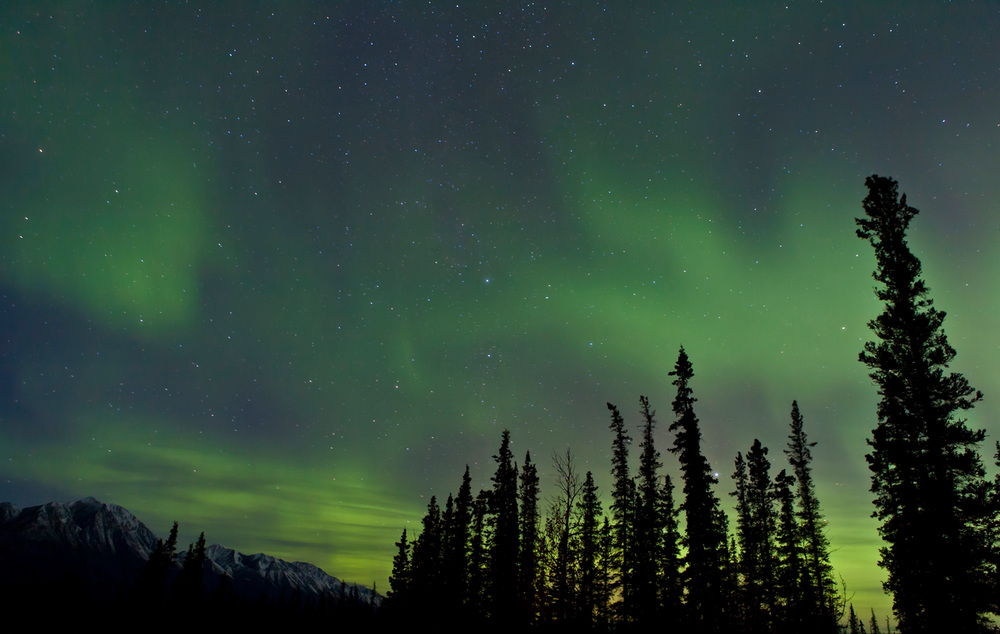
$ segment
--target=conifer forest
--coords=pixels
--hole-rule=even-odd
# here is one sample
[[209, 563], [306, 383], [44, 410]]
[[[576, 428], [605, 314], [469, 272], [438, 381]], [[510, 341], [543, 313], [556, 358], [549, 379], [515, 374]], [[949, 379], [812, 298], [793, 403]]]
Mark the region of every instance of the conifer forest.
[[[948, 365], [955, 355], [943, 329], [944, 313], [935, 308], [905, 235], [916, 212], [891, 178], [870, 176], [856, 235], [874, 248], [876, 293], [885, 310], [869, 323], [872, 336], [859, 354], [879, 394], [878, 423], [868, 441], [871, 488], [883, 544], [880, 563], [889, 576], [883, 587], [892, 597], [893, 621], [856, 614], [846, 587], [830, 563], [830, 542], [813, 479], [812, 454], [805, 417], [795, 400], [791, 400], [787, 444], [773, 453], [757, 439], [735, 456], [728, 480], [712, 468], [702, 451], [703, 433], [697, 414], [693, 364], [682, 346], [670, 375], [676, 394], [662, 423], [674, 438], [661, 454], [654, 441], [658, 416], [646, 396], [639, 396], [637, 421], [629, 426], [617, 404], [608, 403], [611, 491], [598, 492], [592, 471], [574, 459], [571, 448], [552, 457], [556, 491], [543, 498], [530, 450], [518, 465], [508, 430], [502, 433], [491, 483], [474, 495], [467, 466], [456, 492], [441, 502], [432, 494], [418, 532], [401, 531], [384, 609], [384, 618], [441, 627], [495, 628], [500, 631], [614, 631], [722, 633], [876, 632], [897, 630], [903, 632], [992, 632], [1000, 595], [1000, 477], [988, 480], [980, 453], [986, 433], [969, 428], [960, 414], [984, 397]], [[664, 460], [674, 458], [679, 466], [680, 482], [662, 473]], [[735, 514], [731, 521], [721, 506], [722, 495], [733, 497]]]

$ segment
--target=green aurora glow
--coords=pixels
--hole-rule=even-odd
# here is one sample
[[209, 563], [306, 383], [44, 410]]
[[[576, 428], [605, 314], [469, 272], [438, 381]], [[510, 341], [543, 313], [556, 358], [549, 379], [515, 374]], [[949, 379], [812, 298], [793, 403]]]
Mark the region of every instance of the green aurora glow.
[[447, 496], [470, 461], [475, 486], [486, 487], [501, 429], [510, 427], [518, 458], [529, 449], [547, 478], [548, 456], [568, 445], [607, 491], [610, 443], [604, 401], [615, 401], [635, 427], [640, 392], [660, 409], [659, 448], [666, 455], [671, 391], [667, 375], [681, 343], [690, 352], [709, 462], [727, 477], [735, 454], [760, 436], [780, 469], [791, 401], [798, 398], [815, 451], [815, 469], [836, 565], [861, 613], [885, 610], [864, 453], [877, 397], [857, 356], [878, 307], [872, 292], [873, 257], [853, 232], [867, 173], [892, 174], [919, 210], [911, 239], [963, 371], [988, 399], [971, 414], [971, 423], [997, 433], [998, 212], [995, 167], [1000, 138], [998, 70], [988, 62], [1000, 19], [995, 8], [908, 3], [880, 9], [861, 3], [719, 10], [550, 6], [509, 13], [492, 7], [415, 7], [386, 3], [177, 6], [130, 3], [18, 3], [0, 9], [0, 93], [4, 199], [0, 221], [0, 287], [5, 340], [0, 363], [0, 497], [24, 504], [91, 495], [125, 505], [160, 533], [178, 519], [185, 539], [204, 529], [212, 542], [316, 563], [339, 577], [384, 587], [400, 526], [417, 524], [429, 495]]

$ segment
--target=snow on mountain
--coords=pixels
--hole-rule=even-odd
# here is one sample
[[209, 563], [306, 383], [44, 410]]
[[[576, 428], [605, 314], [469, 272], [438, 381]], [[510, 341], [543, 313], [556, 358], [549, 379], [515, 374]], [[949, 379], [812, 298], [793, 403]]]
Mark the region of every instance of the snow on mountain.
[[130, 512], [119, 505], [102, 503], [91, 496], [68, 504], [54, 502], [20, 509], [15, 515], [13, 505], [5, 504], [6, 509], [0, 509], [0, 516], [9, 515], [0, 528], [3, 534], [34, 542], [47, 542], [77, 549], [114, 554], [123, 554], [145, 559], [156, 543], [156, 536]]
[[[0, 581], [17, 583], [22, 578], [37, 583], [48, 577], [70, 574], [99, 583], [120, 586], [132, 584], [157, 542], [157, 536], [127, 509], [89, 497], [69, 503], [54, 502], [20, 509], [9, 503], [0, 503], [0, 559], [6, 562], [0, 569]], [[366, 587], [343, 582], [310, 563], [290, 562], [265, 554], [246, 555], [218, 544], [206, 548], [210, 588], [224, 582], [237, 594], [250, 598], [265, 596], [276, 599], [293, 594], [309, 597], [337, 597], [356, 590], [361, 599], [378, 604], [381, 598]], [[177, 565], [184, 559], [182, 552]]]
[[356, 587], [361, 599], [378, 602], [378, 598], [369, 588], [355, 584], [348, 584], [328, 574], [317, 566], [304, 562], [290, 562], [262, 553], [249, 555], [218, 545], [211, 545], [206, 550], [207, 557], [221, 572], [231, 578], [236, 586], [250, 586], [269, 589], [268, 594], [292, 591], [314, 596], [332, 595], [337, 596]]

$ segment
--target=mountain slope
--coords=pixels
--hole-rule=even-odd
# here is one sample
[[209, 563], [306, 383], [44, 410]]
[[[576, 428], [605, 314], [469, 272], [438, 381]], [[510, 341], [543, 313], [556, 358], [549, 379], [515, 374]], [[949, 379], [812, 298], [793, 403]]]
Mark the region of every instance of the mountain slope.
[[380, 603], [380, 597], [364, 586], [346, 583], [328, 574], [313, 564], [302, 562], [290, 562], [265, 554], [247, 555], [219, 545], [212, 545], [207, 548], [207, 556], [217, 574], [223, 574], [233, 581], [234, 587], [242, 589], [245, 594], [256, 596], [262, 593], [273, 598], [291, 593], [317, 597], [328, 596], [336, 597], [350, 592], [355, 588], [360, 598], [368, 602]]
[[[55, 502], [20, 509], [9, 503], [0, 504], [0, 578], [1, 586], [22, 588], [58, 585], [79, 585], [94, 599], [114, 600], [123, 596], [134, 586], [157, 541], [155, 534], [125, 508], [89, 497], [66, 504]], [[266, 554], [247, 555], [219, 545], [212, 545], [206, 549], [205, 587], [210, 590], [223, 587], [240, 598], [279, 600], [295, 596], [302, 600], [334, 600], [352, 593], [366, 603], [379, 604], [381, 598], [366, 587], [345, 583], [310, 563], [288, 562]], [[174, 569], [175, 575], [183, 554]]]

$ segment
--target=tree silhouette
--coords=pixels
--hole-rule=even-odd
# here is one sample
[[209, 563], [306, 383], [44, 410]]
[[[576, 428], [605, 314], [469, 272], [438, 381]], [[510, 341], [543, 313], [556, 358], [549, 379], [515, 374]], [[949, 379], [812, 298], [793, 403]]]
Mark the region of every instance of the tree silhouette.
[[671, 375], [676, 377], [673, 383], [678, 390], [672, 404], [675, 418], [669, 429], [676, 434], [672, 451], [678, 455], [683, 479], [684, 502], [681, 506], [686, 518], [686, 530], [683, 542], [687, 549], [683, 576], [687, 595], [686, 610], [687, 632], [721, 632], [726, 611], [724, 573], [728, 563], [725, 524], [725, 518], [713, 489], [715, 479], [708, 462], [701, 450], [701, 434], [694, 408], [695, 399], [689, 384], [694, 375], [692, 366], [682, 346]]
[[634, 579], [635, 555], [634, 524], [635, 498], [635, 484], [631, 476], [628, 461], [628, 445], [632, 441], [625, 430], [624, 421], [617, 407], [611, 403], [606, 403], [612, 418], [610, 428], [614, 434], [612, 445], [612, 472], [613, 484], [611, 509], [612, 527], [614, 538], [614, 557], [615, 583], [621, 597], [619, 608], [620, 616], [626, 622], [634, 619], [635, 603], [635, 583]]
[[602, 513], [597, 487], [594, 481], [592, 472], [588, 471], [585, 476], [579, 508], [580, 522], [580, 551], [579, 610], [582, 625], [588, 628], [593, 625], [598, 614], [599, 586], [599, 564], [601, 531], [600, 520]]
[[409, 591], [413, 608], [427, 621], [440, 619], [439, 606], [441, 601], [440, 588], [442, 573], [442, 519], [436, 496], [431, 496], [426, 513], [422, 520], [422, 531], [414, 543], [411, 566], [411, 585]]
[[503, 430], [498, 454], [493, 457], [498, 466], [493, 477], [493, 490], [490, 499], [493, 524], [492, 547], [490, 551], [489, 576], [491, 584], [492, 614], [499, 623], [510, 623], [517, 615], [519, 534], [517, 494], [518, 490], [517, 468], [513, 462], [509, 430]]
[[881, 550], [880, 564], [889, 572], [885, 587], [893, 596], [893, 608], [902, 630], [907, 632], [976, 631], [984, 627], [984, 615], [992, 603], [987, 582], [990, 556], [986, 527], [990, 510], [985, 501], [984, 471], [977, 447], [986, 434], [969, 429], [955, 413], [972, 408], [982, 397], [961, 374], [945, 372], [955, 355], [941, 327], [945, 314], [935, 309], [921, 274], [921, 264], [907, 246], [906, 231], [917, 210], [897, 194], [897, 181], [875, 175], [866, 179], [865, 218], [857, 218], [857, 235], [872, 244], [877, 262], [873, 276], [880, 284], [875, 294], [885, 305], [883, 312], [868, 324], [878, 340], [867, 342], [858, 359], [868, 366], [879, 391], [878, 422], [868, 442], [872, 451], [866, 456], [872, 473], [872, 488], [880, 532], [886, 544]]
[[139, 601], [156, 604], [163, 602], [166, 598], [167, 582], [174, 564], [178, 532], [178, 524], [175, 520], [166, 540], [159, 538], [149, 557], [138, 582]]
[[529, 623], [534, 621], [538, 608], [537, 604], [539, 520], [538, 502], [539, 492], [539, 480], [536, 467], [531, 461], [530, 452], [527, 452], [521, 472], [519, 497], [520, 505], [519, 521], [520, 525], [520, 538], [519, 551], [520, 555], [519, 570], [520, 598], [523, 619]]
[[794, 507], [794, 495], [791, 488], [795, 483], [795, 478], [782, 469], [775, 478], [773, 485], [775, 499], [778, 504], [775, 532], [775, 569], [773, 593], [775, 606], [774, 622], [776, 632], [786, 632], [790, 634], [803, 631], [818, 632], [823, 630], [814, 629], [809, 625], [811, 616], [805, 607], [803, 599], [803, 587], [805, 579], [803, 572], [802, 541]]
[[874, 609], [871, 610], [870, 625], [870, 630], [869, 634], [881, 634], [880, 626], [879, 626]]
[[[451, 611], [461, 613], [468, 600], [469, 555], [468, 557], [470, 523], [472, 519], [472, 506], [471, 479], [468, 465], [466, 465], [461, 484], [454, 501], [446, 506], [442, 549], [443, 569], [443, 590]], [[449, 512], [446, 507], [452, 507]]]
[[741, 597], [742, 619], [746, 628], [752, 632], [769, 630], [773, 606], [775, 583], [775, 566], [774, 537], [775, 519], [767, 449], [755, 438], [745, 460], [738, 452], [735, 462], [734, 480], [736, 484], [737, 510], [737, 534], [740, 548], [739, 567], [742, 577]]
[[553, 604], [552, 615], [557, 622], [564, 625], [572, 623], [576, 620], [578, 604], [576, 597], [576, 583], [578, 571], [578, 532], [576, 512], [582, 487], [572, 454], [568, 448], [565, 454], [553, 454], [553, 468], [556, 478], [556, 495], [552, 502], [549, 518], [549, 531], [551, 546], [555, 549], [550, 574], [552, 586], [551, 593]]
[[863, 626], [854, 609], [853, 603], [851, 603], [849, 607], [848, 628], [848, 634], [861, 634]]
[[657, 581], [662, 533], [659, 498], [660, 490], [658, 471], [662, 465], [659, 452], [655, 448], [653, 434], [655, 426], [655, 413], [650, 407], [648, 399], [644, 396], [640, 396], [642, 423], [642, 436], [635, 506], [635, 535], [636, 559], [635, 577], [636, 589], [636, 616], [641, 628], [652, 624], [658, 610], [658, 590]]
[[386, 596], [387, 606], [397, 613], [405, 613], [409, 608], [409, 595], [411, 574], [410, 559], [411, 546], [407, 538], [407, 530], [404, 526], [401, 535], [400, 540], [396, 542], [397, 552], [393, 559], [393, 564], [389, 579], [389, 590]]
[[187, 602], [190, 608], [194, 608], [201, 597], [204, 577], [204, 567], [207, 559], [205, 535], [202, 531], [195, 543], [190, 545], [185, 556], [181, 570], [175, 583], [176, 593], [181, 600]]
[[797, 401], [792, 402], [790, 430], [787, 447], [784, 451], [792, 468], [796, 485], [796, 496], [798, 504], [797, 516], [802, 547], [803, 564], [801, 589], [803, 618], [807, 619], [804, 627], [810, 631], [830, 634], [837, 631], [837, 617], [836, 613], [837, 593], [829, 558], [829, 542], [824, 531], [824, 521], [812, 479], [811, 448], [817, 443], [809, 442], [804, 431], [804, 423]]

